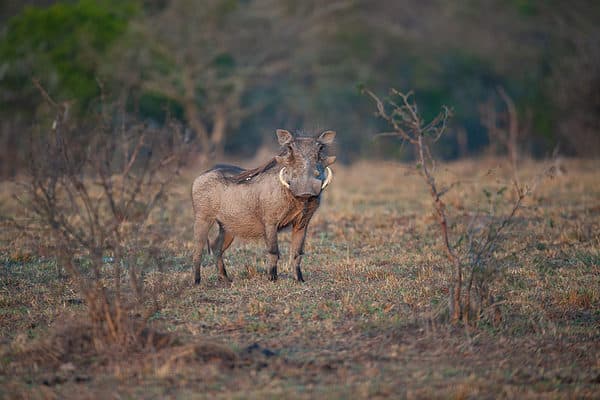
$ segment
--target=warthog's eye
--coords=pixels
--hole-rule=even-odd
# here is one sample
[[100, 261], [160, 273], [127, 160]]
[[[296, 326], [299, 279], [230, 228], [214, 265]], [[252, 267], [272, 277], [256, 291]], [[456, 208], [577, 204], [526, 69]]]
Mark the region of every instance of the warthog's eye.
[[317, 177], [321, 174], [320, 173], [316, 168], [313, 173], [315, 177]]

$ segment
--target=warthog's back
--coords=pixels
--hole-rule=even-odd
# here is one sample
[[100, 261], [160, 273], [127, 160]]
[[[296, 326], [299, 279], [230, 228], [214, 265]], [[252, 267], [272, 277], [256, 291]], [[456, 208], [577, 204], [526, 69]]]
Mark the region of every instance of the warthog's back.
[[272, 174], [266, 174], [241, 183], [233, 181], [230, 177], [236, 172], [243, 172], [242, 168], [234, 167], [225, 169], [215, 168], [199, 176], [194, 182], [192, 188], [192, 198], [194, 210], [196, 217], [208, 220], [215, 220], [235, 236], [247, 238], [263, 237], [265, 224], [274, 223], [282, 219], [294, 208], [294, 201], [282, 189]]

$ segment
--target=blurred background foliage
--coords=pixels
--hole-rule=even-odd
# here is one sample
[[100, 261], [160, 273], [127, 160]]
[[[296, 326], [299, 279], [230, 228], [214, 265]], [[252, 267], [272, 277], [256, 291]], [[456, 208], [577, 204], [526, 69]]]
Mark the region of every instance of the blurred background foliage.
[[440, 157], [451, 158], [503, 151], [490, 143], [490, 133], [482, 115], [493, 111], [499, 130], [507, 127], [507, 113], [498, 91], [501, 87], [510, 95], [518, 111], [520, 152], [535, 156], [545, 156], [557, 148], [566, 155], [593, 156], [600, 154], [600, 2], [583, 0], [575, 2], [544, 0], [381, 1], [203, 0], [101, 0], [0, 2], [0, 144], [3, 148], [2, 175], [15, 174], [27, 144], [22, 134], [48, 116], [48, 109], [32, 81], [35, 76], [53, 97], [68, 106], [70, 119], [82, 119], [99, 108], [99, 97], [120, 103], [131, 117], [161, 126], [169, 119], [179, 121], [185, 128], [187, 141], [207, 160], [222, 156], [251, 157], [263, 144], [271, 145], [275, 128], [334, 129], [338, 131], [338, 158], [348, 162], [360, 157], [411, 158], [406, 148], [393, 139], [372, 140], [373, 134], [385, 128], [373, 116], [373, 104], [358, 90], [363, 85], [380, 94], [391, 88], [414, 89], [424, 117], [431, 117], [443, 103], [454, 108], [450, 133], [437, 149]]

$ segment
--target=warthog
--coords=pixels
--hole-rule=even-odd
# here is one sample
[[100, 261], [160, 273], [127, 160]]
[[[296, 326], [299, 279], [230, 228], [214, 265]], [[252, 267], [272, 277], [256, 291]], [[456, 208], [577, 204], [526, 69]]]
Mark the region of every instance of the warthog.
[[297, 280], [304, 282], [300, 266], [308, 224], [319, 205], [321, 192], [331, 181], [333, 175], [329, 166], [336, 158], [327, 154], [328, 145], [334, 141], [335, 131], [325, 131], [316, 137], [303, 134], [294, 135], [282, 129], [275, 131], [282, 151], [268, 162], [258, 168], [247, 170], [231, 165], [217, 165], [196, 178], [192, 186], [192, 199], [194, 214], [195, 252], [194, 257], [194, 280], [197, 285], [201, 279], [201, 262], [203, 248], [207, 240], [209, 230], [216, 221], [219, 228], [217, 239], [209, 246], [214, 253], [220, 279], [229, 281], [222, 257], [224, 252], [231, 244], [235, 237], [248, 238], [264, 238], [268, 254], [269, 280], [277, 280], [277, 264], [280, 256], [277, 235], [282, 228], [291, 227], [292, 233], [290, 253], [290, 263], [295, 266]]

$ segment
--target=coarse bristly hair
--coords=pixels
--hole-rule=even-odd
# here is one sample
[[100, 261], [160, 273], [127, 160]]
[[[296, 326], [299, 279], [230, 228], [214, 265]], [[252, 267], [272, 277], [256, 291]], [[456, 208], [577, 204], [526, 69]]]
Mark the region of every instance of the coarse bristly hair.
[[[256, 168], [250, 169], [231, 177], [227, 179], [235, 183], [242, 183], [250, 181], [253, 178], [275, 167], [277, 164], [275, 157], [274, 157], [264, 164]], [[281, 154], [285, 154], [283, 151]]]
[[[262, 165], [258, 167], [241, 172], [242, 173], [226, 178], [230, 181], [236, 183], [243, 183], [248, 182], [257, 176], [273, 168], [277, 165], [277, 162], [275, 156], [268, 161]], [[294, 139], [310, 139], [308, 138], [316, 139], [319, 134], [311, 133], [307, 132], [303, 130], [298, 130], [293, 133]], [[277, 156], [284, 156], [288, 150], [285, 147]]]

